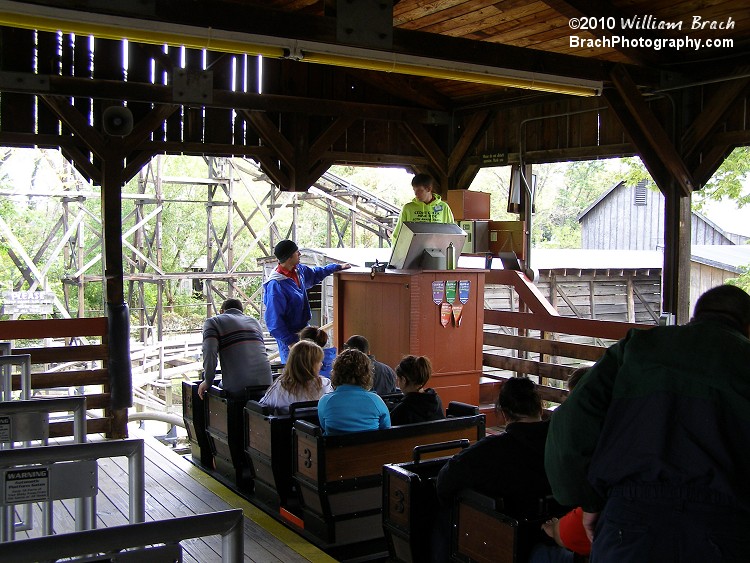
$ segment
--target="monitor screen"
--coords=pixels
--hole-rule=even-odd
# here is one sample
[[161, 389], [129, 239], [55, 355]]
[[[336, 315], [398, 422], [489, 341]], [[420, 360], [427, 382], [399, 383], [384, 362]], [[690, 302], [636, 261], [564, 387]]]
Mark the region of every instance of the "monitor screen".
[[422, 261], [425, 251], [444, 254], [451, 241], [456, 250], [456, 262], [460, 256], [467, 234], [457, 224], [453, 223], [404, 222], [394, 243], [390, 260], [388, 266], [398, 269], [432, 269], [432, 266], [425, 266]]

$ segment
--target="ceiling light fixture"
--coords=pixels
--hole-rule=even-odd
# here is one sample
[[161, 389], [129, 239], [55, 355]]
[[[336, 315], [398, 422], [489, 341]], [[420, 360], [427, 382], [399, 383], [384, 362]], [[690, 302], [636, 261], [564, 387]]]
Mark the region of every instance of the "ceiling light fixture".
[[517, 88], [579, 96], [599, 96], [604, 85], [599, 81], [563, 77], [541, 73], [447, 61], [370, 51], [366, 57], [341, 54], [309, 51], [302, 49], [300, 60], [306, 62], [426, 77], [477, 83], [504, 87]]

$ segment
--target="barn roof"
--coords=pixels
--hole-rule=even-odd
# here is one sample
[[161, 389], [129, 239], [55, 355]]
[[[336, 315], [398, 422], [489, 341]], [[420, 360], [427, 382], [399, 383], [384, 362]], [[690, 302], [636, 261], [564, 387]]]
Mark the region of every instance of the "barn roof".
[[750, 269], [750, 245], [694, 245], [691, 250], [692, 260], [696, 262], [739, 274]]

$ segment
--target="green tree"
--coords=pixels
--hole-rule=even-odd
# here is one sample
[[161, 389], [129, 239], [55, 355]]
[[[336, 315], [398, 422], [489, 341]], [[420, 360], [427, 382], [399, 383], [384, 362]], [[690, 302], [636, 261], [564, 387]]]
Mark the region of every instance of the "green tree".
[[[720, 201], [727, 198], [735, 201], [740, 208], [750, 203], [750, 193], [744, 193], [743, 183], [750, 174], [750, 147], [738, 147], [732, 151], [705, 185], [699, 190], [693, 193], [692, 200], [692, 206], [694, 210], [701, 211], [707, 201]], [[626, 159], [628, 169], [624, 179], [629, 185], [633, 185], [645, 179], [653, 189], [657, 188], [649, 173], [639, 158]]]
[[581, 240], [580, 226], [577, 217], [607, 189], [622, 179], [618, 161], [596, 160], [569, 163], [565, 167], [564, 184], [556, 194], [550, 206], [539, 206], [532, 228], [532, 241], [535, 246], [547, 248], [580, 248]]

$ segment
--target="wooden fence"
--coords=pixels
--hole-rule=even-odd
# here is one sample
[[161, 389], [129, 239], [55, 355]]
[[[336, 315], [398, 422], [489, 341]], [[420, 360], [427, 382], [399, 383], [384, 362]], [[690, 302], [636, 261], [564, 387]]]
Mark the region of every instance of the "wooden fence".
[[502, 379], [518, 375], [528, 375], [537, 381], [543, 399], [552, 403], [562, 403], [568, 392], [565, 384], [570, 373], [580, 365], [589, 365], [599, 359], [608, 346], [625, 336], [629, 329], [650, 329], [654, 324], [632, 323], [564, 317], [555, 310], [537, 286], [530, 282], [521, 272], [509, 270], [492, 270], [487, 272], [484, 284], [497, 294], [505, 289], [512, 291], [512, 302], [517, 303], [513, 310], [499, 310], [485, 307], [483, 377], [490, 379]]
[[[106, 318], [81, 318], [75, 319], [25, 320], [0, 321], [0, 340], [14, 342], [11, 354], [30, 354], [32, 364], [31, 395], [68, 395], [71, 388], [82, 390], [87, 399], [87, 433], [103, 433], [120, 437], [125, 430], [126, 418], [116, 417], [110, 407], [110, 397], [108, 369], [109, 350], [107, 338], [108, 332], [108, 322]], [[73, 421], [63, 421], [50, 423], [50, 437], [73, 436]], [[14, 391], [20, 388], [20, 376], [16, 374], [12, 377]], [[29, 347], [18, 343], [24, 340], [32, 341]], [[54, 339], [54, 345], [50, 345], [49, 339]]]

